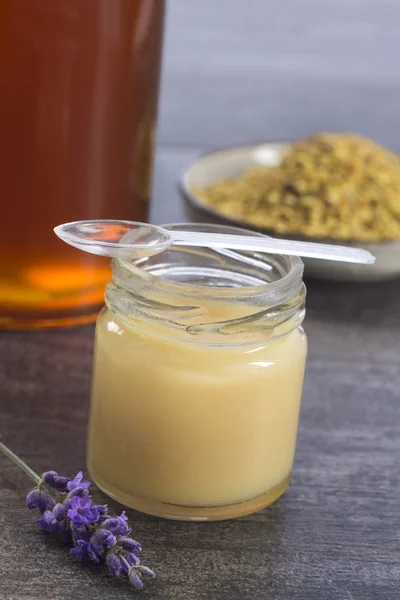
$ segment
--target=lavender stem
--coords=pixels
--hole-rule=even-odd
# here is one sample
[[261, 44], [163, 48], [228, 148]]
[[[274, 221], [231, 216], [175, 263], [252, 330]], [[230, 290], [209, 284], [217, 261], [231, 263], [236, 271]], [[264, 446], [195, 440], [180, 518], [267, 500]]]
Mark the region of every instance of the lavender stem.
[[0, 441], [0, 451], [10, 460], [24, 472], [33, 482], [39, 486], [42, 482], [41, 477], [34, 472], [26, 463], [15, 454], [6, 446]]

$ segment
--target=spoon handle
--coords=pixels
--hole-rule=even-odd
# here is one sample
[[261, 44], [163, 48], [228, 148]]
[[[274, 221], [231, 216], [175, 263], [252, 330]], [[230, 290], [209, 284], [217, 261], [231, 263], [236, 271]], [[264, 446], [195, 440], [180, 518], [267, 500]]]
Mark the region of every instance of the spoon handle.
[[375, 261], [375, 257], [367, 251], [362, 249], [344, 246], [286, 240], [277, 239], [268, 237], [255, 237], [251, 236], [178, 231], [169, 231], [175, 245], [180, 245], [200, 247], [205, 247], [224, 248], [251, 251], [266, 252], [315, 258], [329, 260], [345, 262], [365, 264], [373, 264]]

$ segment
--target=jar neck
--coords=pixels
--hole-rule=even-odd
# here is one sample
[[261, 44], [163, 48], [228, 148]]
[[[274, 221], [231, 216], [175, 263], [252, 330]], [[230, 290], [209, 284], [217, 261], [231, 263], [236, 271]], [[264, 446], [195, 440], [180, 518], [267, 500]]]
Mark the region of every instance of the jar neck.
[[[268, 342], [291, 332], [302, 323], [305, 313], [305, 287], [302, 281], [302, 265], [290, 277], [262, 283], [254, 277], [254, 270], [260, 269], [257, 258], [252, 257], [250, 265], [245, 263], [246, 268], [234, 271], [226, 268], [214, 270], [209, 267], [178, 266], [167, 260], [155, 264], [147, 259], [135, 262], [117, 260], [113, 262], [113, 277], [106, 287], [106, 305], [124, 325], [164, 339], [177, 340], [185, 343], [207, 345], [251, 345]], [[204, 251], [185, 249], [189, 253], [204, 255]], [[215, 284], [222, 281], [221, 287]]]

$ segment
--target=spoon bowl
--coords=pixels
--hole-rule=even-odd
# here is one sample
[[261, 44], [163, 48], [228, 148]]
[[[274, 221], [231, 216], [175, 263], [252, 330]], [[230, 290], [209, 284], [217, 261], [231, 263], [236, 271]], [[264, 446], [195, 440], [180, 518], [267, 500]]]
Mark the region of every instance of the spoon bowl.
[[130, 259], [136, 259], [153, 256], [166, 250], [173, 242], [173, 238], [169, 234], [167, 230], [153, 225], [136, 222], [117, 220], [96, 220], [94, 221], [78, 221], [57, 226], [53, 230], [59, 238], [68, 244], [86, 252], [107, 257]]

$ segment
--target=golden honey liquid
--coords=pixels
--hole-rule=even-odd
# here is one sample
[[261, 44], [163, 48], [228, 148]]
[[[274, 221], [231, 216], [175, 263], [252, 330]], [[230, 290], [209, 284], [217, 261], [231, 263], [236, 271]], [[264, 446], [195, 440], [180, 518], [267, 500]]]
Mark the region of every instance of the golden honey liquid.
[[72, 249], [55, 237], [53, 227], [65, 222], [86, 219], [115, 219], [146, 220], [160, 64], [164, 0], [0, 0], [0, 176], [1, 198], [0, 241], [0, 328], [26, 328], [70, 324], [92, 320], [103, 303], [105, 283], [110, 276], [107, 260]]
[[[280, 338], [259, 345], [222, 347], [197, 345], [161, 339], [150, 324], [139, 330], [125, 326], [106, 310], [98, 319], [94, 369], [94, 376], [88, 446], [88, 463], [91, 474], [102, 487], [118, 499], [135, 506], [136, 499], [193, 507], [222, 506], [245, 501], [266, 493], [289, 478], [294, 455], [306, 354], [306, 337], [300, 328]], [[228, 319], [232, 310], [224, 309], [224, 318]]]

